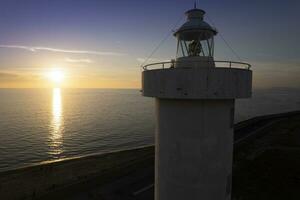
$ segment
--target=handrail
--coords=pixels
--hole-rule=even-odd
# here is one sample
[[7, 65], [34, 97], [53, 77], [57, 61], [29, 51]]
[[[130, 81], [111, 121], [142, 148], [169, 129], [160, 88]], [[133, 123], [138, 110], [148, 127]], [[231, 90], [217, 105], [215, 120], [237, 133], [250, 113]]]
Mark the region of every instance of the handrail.
[[[246, 69], [250, 70], [251, 66], [249, 63], [242, 62], [230, 61], [223, 61], [225, 60], [217, 61], [213, 61], [206, 60], [202, 61], [168, 61], [152, 63], [142, 66], [143, 70], [148, 70], [148, 67], [151, 66], [158, 65], [162, 65], [162, 67], [160, 68], [164, 69], [166, 64], [170, 64], [170, 68], [174, 67], [176, 63], [180, 63], [193, 62], [202, 62], [213, 63], [211, 62], [218, 63], [224, 63], [229, 64], [229, 68], [233, 68], [232, 65], [233, 64], [243, 65], [245, 68]], [[236, 68], [235, 66], [234, 68]]]

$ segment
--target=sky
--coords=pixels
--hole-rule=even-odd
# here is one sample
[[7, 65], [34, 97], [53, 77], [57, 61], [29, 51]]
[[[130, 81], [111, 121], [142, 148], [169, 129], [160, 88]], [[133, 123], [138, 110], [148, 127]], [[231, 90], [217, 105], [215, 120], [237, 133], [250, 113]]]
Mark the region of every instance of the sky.
[[[69, 88], [140, 88], [141, 76], [141, 64], [157, 46], [164, 37], [169, 35], [164, 43], [147, 62], [153, 62], [173, 59], [176, 55], [176, 40], [172, 35], [172, 30], [179, 28], [185, 21], [184, 12], [192, 8], [195, 1], [189, 0], [131, 0], [125, 1], [117, 0], [111, 1], [93, 0], [0, 0], [0, 88], [45, 88], [57, 86], [48, 76], [54, 70], [62, 72], [65, 78], [58, 86]], [[206, 11], [205, 21], [216, 27], [219, 32], [215, 39], [215, 60], [224, 60], [241, 61], [252, 64], [254, 88], [272, 88], [281, 87], [300, 88], [300, 82], [300, 11], [300, 1], [296, 0], [279, 1], [275, 0], [243, 0], [202, 0], [197, 2], [198, 7]], [[227, 46], [222, 36], [238, 55], [238, 57]]]

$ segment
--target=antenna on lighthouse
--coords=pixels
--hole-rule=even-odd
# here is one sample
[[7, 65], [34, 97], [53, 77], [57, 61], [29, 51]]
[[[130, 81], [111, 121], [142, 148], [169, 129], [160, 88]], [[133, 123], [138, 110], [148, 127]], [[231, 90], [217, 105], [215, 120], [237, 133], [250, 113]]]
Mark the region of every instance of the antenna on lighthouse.
[[194, 9], [198, 8], [197, 7], [196, 4], [196, 0], [194, 3]]

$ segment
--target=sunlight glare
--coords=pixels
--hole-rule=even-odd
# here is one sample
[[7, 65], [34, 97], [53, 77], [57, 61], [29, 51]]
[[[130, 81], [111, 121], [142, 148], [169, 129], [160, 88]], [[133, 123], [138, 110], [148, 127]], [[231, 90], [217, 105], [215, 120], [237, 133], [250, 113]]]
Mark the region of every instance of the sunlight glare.
[[61, 83], [64, 79], [64, 74], [62, 70], [59, 69], [55, 69], [53, 70], [49, 72], [48, 72], [47, 76], [52, 82], [57, 83]]
[[52, 103], [52, 126], [52, 130], [50, 136], [51, 143], [50, 144], [51, 151], [49, 152], [52, 156], [61, 154], [63, 151], [61, 146], [62, 144], [62, 128], [63, 130], [62, 123], [62, 104], [61, 89], [59, 88], [53, 88]]

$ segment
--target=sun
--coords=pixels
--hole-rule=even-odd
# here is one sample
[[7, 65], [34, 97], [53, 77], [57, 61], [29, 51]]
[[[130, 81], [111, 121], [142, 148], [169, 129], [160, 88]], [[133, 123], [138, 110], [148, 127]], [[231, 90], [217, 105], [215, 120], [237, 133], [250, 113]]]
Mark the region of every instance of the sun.
[[65, 76], [63, 71], [59, 69], [53, 69], [53, 70], [47, 73], [47, 75], [48, 79], [55, 83], [61, 83], [64, 79]]

